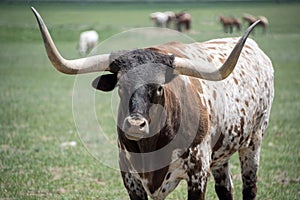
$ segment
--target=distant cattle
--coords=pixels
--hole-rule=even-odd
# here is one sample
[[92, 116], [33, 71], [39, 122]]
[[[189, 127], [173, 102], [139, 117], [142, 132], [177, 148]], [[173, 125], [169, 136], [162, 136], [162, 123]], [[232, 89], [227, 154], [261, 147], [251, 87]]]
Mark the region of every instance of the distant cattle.
[[111, 91], [117, 88], [120, 99], [117, 121], [119, 156], [119, 164], [124, 185], [131, 199], [138, 199], [145, 200], [149, 197], [158, 200], [163, 199], [176, 188], [181, 180], [187, 180], [188, 200], [198, 199], [204, 200], [206, 187], [211, 172], [215, 180], [215, 191], [220, 199], [233, 199], [233, 188], [229, 165], [230, 157], [238, 151], [240, 161], [243, 185], [243, 199], [255, 200], [257, 189], [256, 184], [260, 153], [262, 142], [268, 123], [274, 93], [273, 78], [273, 69], [271, 61], [252, 39], [247, 40], [248, 35], [258, 22], [250, 26], [241, 38], [226, 38], [188, 44], [173, 42], [141, 49], [121, 51], [84, 58], [71, 60], [64, 59], [58, 51], [40, 15], [32, 8], [38, 21], [48, 56], [53, 65], [58, 71], [68, 74], [77, 74], [104, 71], [111, 72], [98, 76], [92, 83], [94, 88], [104, 91]]
[[269, 24], [269, 23], [268, 19], [264, 16], [260, 16], [256, 17], [252, 15], [248, 14], [244, 14], [242, 18], [243, 18], [244, 21], [248, 23], [248, 26], [250, 26], [258, 20], [260, 20], [259, 24], [257, 25], [260, 26], [262, 27], [262, 30], [264, 34], [266, 33], [266, 29]]
[[237, 18], [233, 17], [229, 17], [219, 16], [219, 21], [222, 23], [223, 27], [225, 33], [233, 33], [233, 28], [236, 27], [237, 31], [240, 31], [241, 29], [241, 21]]
[[98, 44], [98, 40], [99, 38], [98, 34], [95, 30], [91, 30], [89, 31], [85, 31], [80, 34], [78, 45], [78, 49], [80, 54], [83, 55], [87, 54], [89, 52]]
[[175, 25], [177, 30], [181, 32], [182, 31], [185, 29], [187, 31], [189, 31], [191, 28], [192, 18], [191, 14], [190, 14], [186, 12], [182, 12], [180, 13], [176, 13], [175, 16]]
[[169, 28], [170, 24], [174, 18], [175, 16], [174, 12], [170, 11], [165, 11], [167, 12], [155, 12], [150, 14], [150, 19], [154, 21], [155, 25], [155, 26], [160, 27], [164, 27]]

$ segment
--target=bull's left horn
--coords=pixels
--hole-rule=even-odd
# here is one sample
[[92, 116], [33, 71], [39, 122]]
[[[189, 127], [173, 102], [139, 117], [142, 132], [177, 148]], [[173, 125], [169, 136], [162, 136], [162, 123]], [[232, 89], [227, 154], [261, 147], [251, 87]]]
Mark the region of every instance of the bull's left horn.
[[191, 60], [184, 58], [175, 57], [175, 72], [173, 73], [191, 76], [207, 80], [216, 81], [222, 80], [229, 76], [234, 69], [238, 60], [240, 54], [245, 43], [247, 38], [256, 25], [261, 21], [259, 20], [258, 20], [250, 26], [245, 32], [244, 34], [237, 43], [227, 59], [221, 67], [214, 71], [209, 71], [210, 67], [204, 66], [198, 66]]
[[59, 71], [66, 74], [77, 74], [93, 72], [102, 71], [110, 71], [109, 66], [109, 58], [110, 54], [106, 54], [94, 56], [89, 57], [85, 58], [70, 60], [65, 59], [61, 56], [56, 47], [47, 28], [38, 12], [32, 7], [31, 8], [36, 17], [43, 38], [46, 51], [49, 58], [54, 67]]

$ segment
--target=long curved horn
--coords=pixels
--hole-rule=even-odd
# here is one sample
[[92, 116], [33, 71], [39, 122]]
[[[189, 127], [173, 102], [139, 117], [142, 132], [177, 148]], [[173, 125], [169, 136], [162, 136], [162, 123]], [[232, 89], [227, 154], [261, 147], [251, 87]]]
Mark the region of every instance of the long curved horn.
[[229, 76], [235, 67], [238, 60], [240, 54], [245, 43], [247, 38], [256, 25], [261, 21], [259, 20], [258, 20], [250, 26], [245, 32], [236, 45], [223, 65], [218, 69], [214, 71], [210, 71], [206, 68], [202, 66], [198, 66], [191, 60], [184, 58], [175, 57], [175, 69], [174, 73], [183, 75], [187, 75], [190, 76], [207, 80], [216, 81], [222, 80]]
[[61, 56], [56, 47], [47, 28], [38, 12], [34, 9], [36, 8], [31, 7], [31, 8], [33, 12], [36, 17], [44, 42], [45, 48], [47, 52], [47, 54], [54, 67], [59, 71], [66, 74], [79, 74], [92, 72], [103, 71], [109, 71], [109, 58], [110, 54], [106, 54], [94, 56], [89, 57], [85, 58], [70, 60], [65, 59]]

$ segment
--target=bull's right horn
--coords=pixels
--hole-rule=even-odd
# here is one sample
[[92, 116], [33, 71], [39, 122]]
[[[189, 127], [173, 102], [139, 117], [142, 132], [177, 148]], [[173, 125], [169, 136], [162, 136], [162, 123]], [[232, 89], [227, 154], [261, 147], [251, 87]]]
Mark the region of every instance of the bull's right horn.
[[78, 74], [94, 72], [101, 71], [110, 71], [109, 64], [109, 58], [110, 54], [106, 54], [94, 56], [89, 57], [85, 58], [70, 60], [65, 59], [61, 56], [56, 47], [47, 28], [38, 12], [34, 9], [36, 8], [31, 7], [32, 10], [36, 17], [43, 38], [46, 51], [49, 58], [54, 67], [59, 71], [66, 74]]
[[247, 38], [256, 25], [261, 21], [259, 20], [258, 20], [250, 26], [239, 40], [226, 60], [223, 65], [216, 70], [214, 71], [210, 71], [211, 66], [199, 66], [196, 64], [194, 64], [193, 60], [191, 60], [183, 58], [175, 57], [175, 73], [177, 74], [186, 75], [194, 77], [212, 81], [219, 81], [224, 79], [229, 76], [234, 69], [237, 63], [239, 57], [241, 53], [243, 47], [247, 39]]

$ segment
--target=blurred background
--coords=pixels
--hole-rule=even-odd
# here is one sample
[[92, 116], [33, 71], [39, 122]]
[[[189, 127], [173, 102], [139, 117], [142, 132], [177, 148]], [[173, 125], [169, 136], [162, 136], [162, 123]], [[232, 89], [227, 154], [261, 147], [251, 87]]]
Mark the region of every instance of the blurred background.
[[[114, 35], [133, 28], [156, 27], [166, 27], [175, 31], [179, 31], [196, 41], [203, 41], [216, 38], [240, 36], [249, 24], [249, 20], [261, 18], [265, 25], [258, 26], [251, 36], [271, 59], [275, 70], [275, 98], [271, 113], [270, 124], [263, 144], [258, 182], [258, 199], [299, 199], [300, 195], [300, 122], [300, 22], [299, 17], [300, 1], [269, 0], [255, 1], [206, 0], [192, 1], [177, 0], [172, 1], [148, 0], [141, 1], [121, 0], [94, 0], [88, 1], [70, 0], [0, 1], [0, 157], [0, 199], [128, 199], [127, 194], [122, 184], [119, 171], [108, 167], [92, 157], [81, 142], [77, 132], [72, 113], [72, 93], [75, 77], [58, 73], [51, 65], [46, 55], [41, 36], [34, 15], [29, 7], [34, 6], [42, 16], [59, 50], [64, 57], [72, 59], [89, 55], [94, 40], [96, 46]], [[104, 116], [101, 122], [106, 133], [112, 134], [111, 145], [117, 146], [115, 125], [111, 110], [111, 94], [98, 93], [97, 99], [102, 105], [95, 105], [100, 116]], [[235, 189], [235, 199], [241, 199], [241, 185], [240, 166], [236, 155], [230, 160]], [[180, 186], [167, 199], [186, 199], [186, 183], [182, 182]], [[217, 199], [211, 177], [207, 190], [207, 199]], [[82, 39], [81, 32], [94, 30], [98, 36], [93, 39]], [[80, 52], [80, 45], [87, 45], [85, 49]]]

